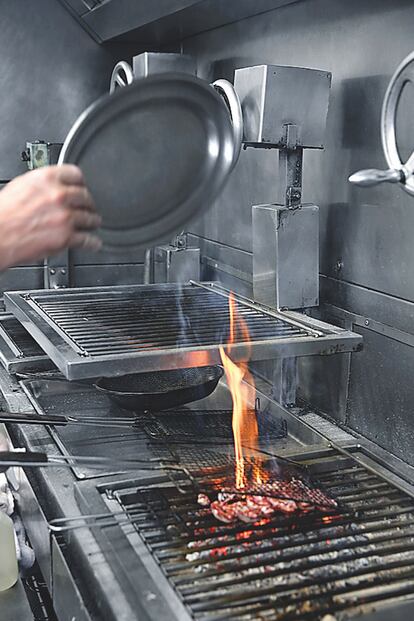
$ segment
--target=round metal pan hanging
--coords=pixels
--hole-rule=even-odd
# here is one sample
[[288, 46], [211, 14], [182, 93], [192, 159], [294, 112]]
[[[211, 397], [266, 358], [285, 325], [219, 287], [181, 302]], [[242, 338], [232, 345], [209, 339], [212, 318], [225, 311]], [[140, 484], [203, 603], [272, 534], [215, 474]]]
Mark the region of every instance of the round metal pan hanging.
[[100, 234], [105, 246], [114, 248], [128, 246], [147, 247], [168, 239], [209, 206], [220, 192], [233, 165], [235, 156], [234, 134], [227, 109], [219, 95], [203, 80], [184, 74], [161, 74], [142, 79], [101, 98], [82, 114], [72, 128], [64, 144], [59, 162], [79, 164], [103, 220]]

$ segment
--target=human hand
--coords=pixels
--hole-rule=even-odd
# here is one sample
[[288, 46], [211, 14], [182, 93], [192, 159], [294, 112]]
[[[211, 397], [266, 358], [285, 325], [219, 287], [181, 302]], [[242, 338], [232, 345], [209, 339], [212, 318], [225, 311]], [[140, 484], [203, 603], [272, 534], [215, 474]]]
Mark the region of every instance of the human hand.
[[49, 166], [26, 173], [14, 179], [0, 193], [0, 271], [28, 261], [37, 260], [54, 255], [67, 248], [77, 247], [98, 250], [101, 246], [101, 240], [90, 232], [100, 226], [102, 218], [96, 213], [93, 200], [85, 185], [81, 170], [74, 165], [67, 164], [60, 166]]

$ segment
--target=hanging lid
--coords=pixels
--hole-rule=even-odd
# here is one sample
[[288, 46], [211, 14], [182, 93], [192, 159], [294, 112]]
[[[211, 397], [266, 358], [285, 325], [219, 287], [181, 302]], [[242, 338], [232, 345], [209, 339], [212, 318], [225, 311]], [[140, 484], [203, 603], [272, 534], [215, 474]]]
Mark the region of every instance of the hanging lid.
[[160, 74], [139, 80], [100, 99], [87, 109], [77, 120], [65, 140], [59, 163], [72, 163], [80, 165], [103, 222], [100, 232], [104, 245], [115, 248], [129, 246], [150, 246], [169, 239], [199, 213], [208, 208], [221, 189], [231, 169], [235, 150], [233, 132], [227, 109], [219, 95], [205, 82], [193, 76], [182, 74]]

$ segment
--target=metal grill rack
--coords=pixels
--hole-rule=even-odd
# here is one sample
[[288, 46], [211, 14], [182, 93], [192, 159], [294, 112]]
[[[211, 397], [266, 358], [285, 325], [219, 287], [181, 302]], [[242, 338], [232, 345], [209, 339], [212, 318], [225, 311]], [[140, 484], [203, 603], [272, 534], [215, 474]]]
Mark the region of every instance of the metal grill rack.
[[[135, 417], [134, 427], [141, 427], [152, 441], [166, 443], [189, 443], [190, 445], [205, 444], [215, 445], [220, 442], [233, 444], [232, 417], [232, 410], [202, 410], [196, 409], [192, 410], [186, 409], [179, 410], [175, 409], [157, 413], [146, 413]], [[273, 440], [287, 437], [287, 424], [285, 420], [269, 416], [257, 407], [256, 412], [260, 436], [266, 443]]]
[[[134, 458], [138, 454], [142, 456], [155, 457], [161, 460], [176, 460], [177, 465], [192, 469], [211, 468], [222, 468], [233, 463], [234, 449], [232, 427], [232, 411], [224, 409], [212, 409], [194, 410], [185, 408], [180, 410], [168, 410], [157, 413], [146, 412], [131, 417], [131, 426], [120, 431], [115, 428], [89, 427], [90, 432], [86, 437], [83, 426], [50, 427], [51, 433], [63, 453], [67, 456], [73, 455], [104, 456], [116, 458], [119, 454], [119, 442], [123, 443], [123, 455], [127, 458]], [[53, 381], [50, 386], [46, 380], [28, 379], [21, 382], [24, 391], [37, 413], [46, 417], [57, 412], [64, 411], [67, 416], [79, 416], [79, 412], [87, 412], [93, 416], [98, 411], [106, 410], [110, 419], [122, 415], [122, 411], [114, 408], [106, 403], [107, 398], [94, 390], [91, 386], [63, 381]], [[284, 418], [278, 417], [264, 409], [258, 411], [258, 423], [261, 436], [261, 448], [266, 451], [273, 442], [281, 440], [282, 445], [288, 434], [287, 423]], [[74, 466], [74, 473], [78, 478], [82, 479], [109, 474], [90, 469]]]
[[[203, 366], [220, 362], [219, 346], [229, 338], [229, 292], [214, 284], [191, 283], [187, 285], [147, 285], [44, 291], [10, 292], [5, 294], [6, 308], [13, 313], [47, 353], [68, 379], [79, 379], [165, 369]], [[230, 351], [233, 360], [245, 359], [247, 354], [251, 360], [270, 359], [280, 356], [290, 356], [337, 353], [358, 350], [361, 346], [361, 336], [312, 319], [304, 315], [279, 312], [255, 303], [239, 296], [235, 296], [238, 313], [244, 320], [250, 333], [251, 344], [237, 339]]]
[[0, 315], [0, 362], [8, 372], [12, 373], [23, 372], [29, 370], [48, 370], [54, 368], [53, 362], [50, 359], [38, 344], [17, 319], [11, 315]]
[[339, 503], [340, 509], [335, 513], [317, 513], [305, 515], [276, 515], [252, 524], [224, 524], [217, 521], [208, 510], [197, 505], [197, 495], [190, 486], [185, 491], [165, 482], [136, 486], [105, 486], [105, 493], [114, 509], [120, 505], [126, 512], [132, 512], [134, 522], [123, 529], [127, 537], [137, 532], [187, 611], [189, 617], [198, 621], [252, 621], [259, 618], [271, 621], [314, 620], [343, 611], [350, 615], [364, 613], [390, 601], [396, 605], [414, 597], [414, 499], [378, 474], [354, 460], [328, 449], [321, 458], [311, 460], [310, 467], [313, 475]]
[[[214, 472], [215, 476], [225, 476], [229, 472], [234, 473], [234, 442], [232, 428], [232, 410], [171, 410], [155, 414], [149, 413], [136, 418], [135, 429], [142, 429], [148, 439], [152, 454], [161, 460], [167, 457], [176, 459], [178, 464], [190, 469], [199, 471], [208, 470], [210, 476]], [[257, 455], [265, 456], [269, 447], [268, 443], [285, 439], [287, 435], [287, 422], [283, 419], [276, 419], [259, 410], [258, 415], [259, 424], [264, 431]]]

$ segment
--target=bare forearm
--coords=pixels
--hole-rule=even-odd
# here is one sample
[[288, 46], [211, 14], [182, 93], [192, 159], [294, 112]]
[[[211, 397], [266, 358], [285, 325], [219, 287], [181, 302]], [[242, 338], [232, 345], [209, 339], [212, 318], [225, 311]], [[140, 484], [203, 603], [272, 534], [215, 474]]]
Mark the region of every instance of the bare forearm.
[[57, 253], [68, 247], [81, 247], [98, 250], [101, 244], [100, 240], [90, 232], [100, 226], [100, 218], [96, 213], [92, 199], [84, 184], [82, 173], [77, 167], [67, 165], [59, 167], [50, 167], [27, 173], [13, 180], [0, 193], [0, 270], [32, 260], [37, 260]]

